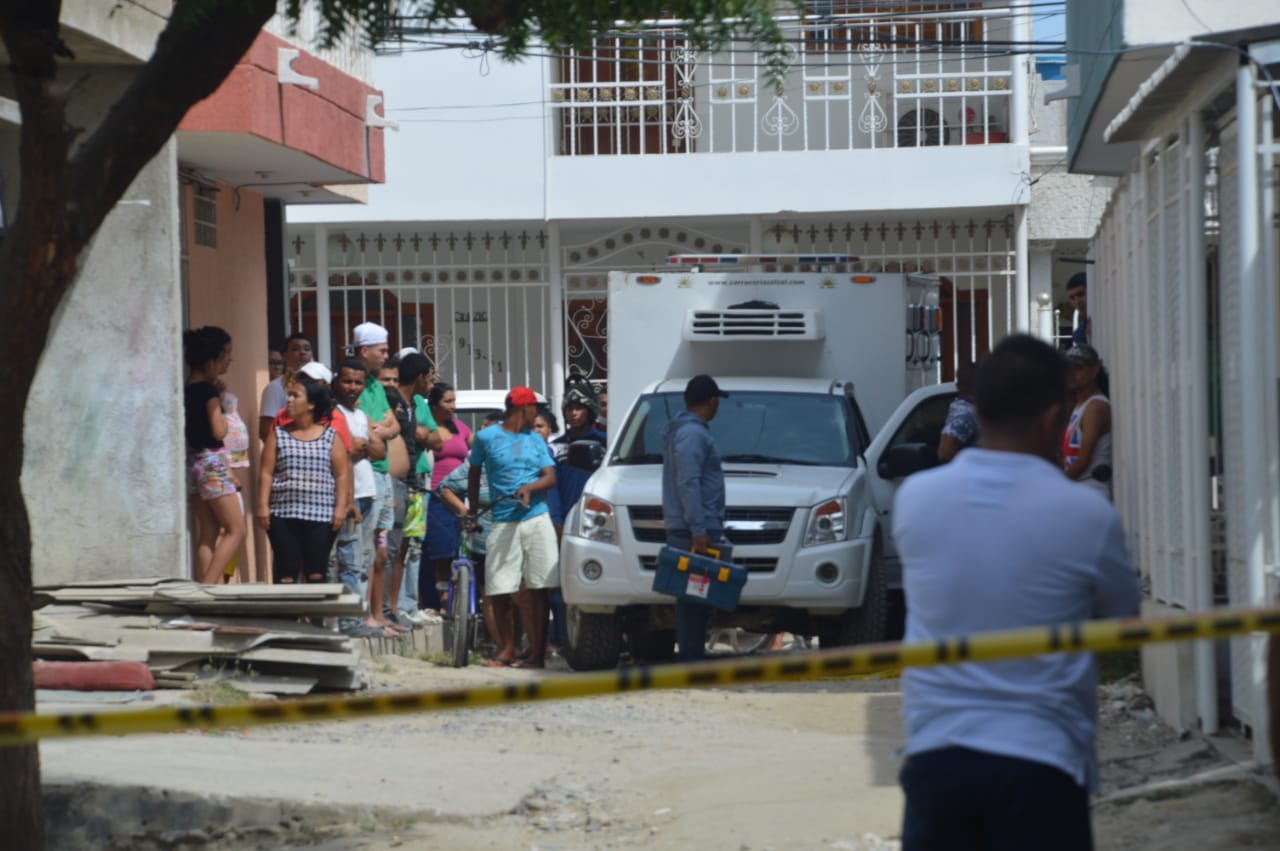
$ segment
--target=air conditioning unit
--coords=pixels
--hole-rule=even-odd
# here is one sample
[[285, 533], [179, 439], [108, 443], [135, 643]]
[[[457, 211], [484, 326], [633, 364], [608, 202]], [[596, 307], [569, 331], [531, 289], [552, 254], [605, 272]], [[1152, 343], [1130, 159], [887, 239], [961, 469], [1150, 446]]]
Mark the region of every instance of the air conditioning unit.
[[820, 340], [825, 337], [819, 312], [811, 309], [791, 310], [784, 309], [727, 308], [721, 309], [689, 310], [683, 332], [683, 340], [693, 342], [748, 342], [764, 339], [806, 341]]

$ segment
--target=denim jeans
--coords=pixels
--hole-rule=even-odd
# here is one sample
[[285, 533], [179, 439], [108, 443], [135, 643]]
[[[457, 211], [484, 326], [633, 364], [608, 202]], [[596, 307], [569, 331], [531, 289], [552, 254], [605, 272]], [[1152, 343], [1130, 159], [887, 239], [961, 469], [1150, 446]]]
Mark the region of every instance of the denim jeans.
[[[675, 602], [675, 618], [678, 658], [680, 662], [697, 661], [705, 658], [705, 646], [712, 608], [703, 604], [678, 598]], [[676, 549], [690, 551], [692, 543], [691, 534], [686, 530], [668, 530], [666, 534], [666, 544]], [[731, 558], [732, 550], [721, 530], [709, 530], [708, 535], [711, 545], [720, 551], [720, 559], [725, 562]]]
[[420, 608], [418, 597], [419, 591], [419, 576], [423, 539], [415, 537], [407, 538], [407, 547], [405, 561], [405, 565], [398, 603], [398, 611], [405, 614], [413, 613]]
[[[336, 546], [338, 570], [338, 580], [363, 600], [366, 595], [369, 569], [372, 563], [374, 531], [377, 519], [373, 515], [374, 500], [371, 496], [355, 500], [364, 521], [353, 528], [351, 522], [344, 523], [338, 535]], [[342, 621], [358, 621], [358, 618], [346, 618]]]

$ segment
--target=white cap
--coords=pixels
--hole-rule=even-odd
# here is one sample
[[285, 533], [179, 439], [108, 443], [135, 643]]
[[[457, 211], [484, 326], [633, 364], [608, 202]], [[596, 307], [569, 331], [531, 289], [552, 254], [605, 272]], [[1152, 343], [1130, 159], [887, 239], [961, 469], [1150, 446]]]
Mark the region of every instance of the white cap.
[[410, 354], [415, 354], [419, 353], [419, 349], [412, 347], [405, 347], [396, 353], [395, 357], [399, 360]]
[[388, 343], [389, 337], [387, 329], [375, 323], [367, 322], [356, 326], [353, 332], [353, 336], [351, 345], [353, 350], [362, 347], [383, 345]]
[[317, 381], [332, 385], [333, 375], [329, 368], [322, 363], [315, 361], [311, 361], [300, 368], [298, 371]]

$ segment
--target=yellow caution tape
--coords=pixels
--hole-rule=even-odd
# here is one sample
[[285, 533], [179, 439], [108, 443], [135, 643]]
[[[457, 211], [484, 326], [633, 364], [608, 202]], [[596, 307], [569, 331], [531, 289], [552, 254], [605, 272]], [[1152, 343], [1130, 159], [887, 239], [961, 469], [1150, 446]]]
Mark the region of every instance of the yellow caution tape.
[[0, 713], [0, 746], [26, 745], [44, 739], [97, 735], [118, 735], [324, 721], [343, 718], [362, 719], [393, 715], [586, 697], [645, 690], [722, 687], [879, 674], [901, 668], [1011, 659], [1056, 652], [1107, 651], [1134, 648], [1146, 643], [1221, 638], [1259, 631], [1280, 631], [1280, 608], [1231, 610], [1156, 619], [1113, 619], [975, 634], [922, 643], [868, 645], [802, 654], [740, 658], [683, 665], [627, 668], [605, 672], [550, 676], [528, 682], [428, 692], [349, 696], [238, 704], [55, 715], [28, 713]]

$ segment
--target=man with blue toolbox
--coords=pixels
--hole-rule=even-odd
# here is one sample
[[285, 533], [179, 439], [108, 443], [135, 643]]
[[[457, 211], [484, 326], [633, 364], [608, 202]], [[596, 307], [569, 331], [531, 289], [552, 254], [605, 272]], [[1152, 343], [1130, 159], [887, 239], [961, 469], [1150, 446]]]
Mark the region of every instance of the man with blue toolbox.
[[[684, 392], [685, 410], [672, 418], [663, 431], [663, 519], [667, 547], [687, 552], [700, 553], [716, 550], [720, 561], [729, 562], [731, 548], [724, 539], [725, 485], [720, 458], [708, 426], [718, 412], [720, 398], [728, 396], [709, 375], [701, 374], [689, 379]], [[677, 596], [675, 613], [678, 656], [682, 662], [704, 659], [706, 634], [711, 612], [710, 607], [687, 596]]]

